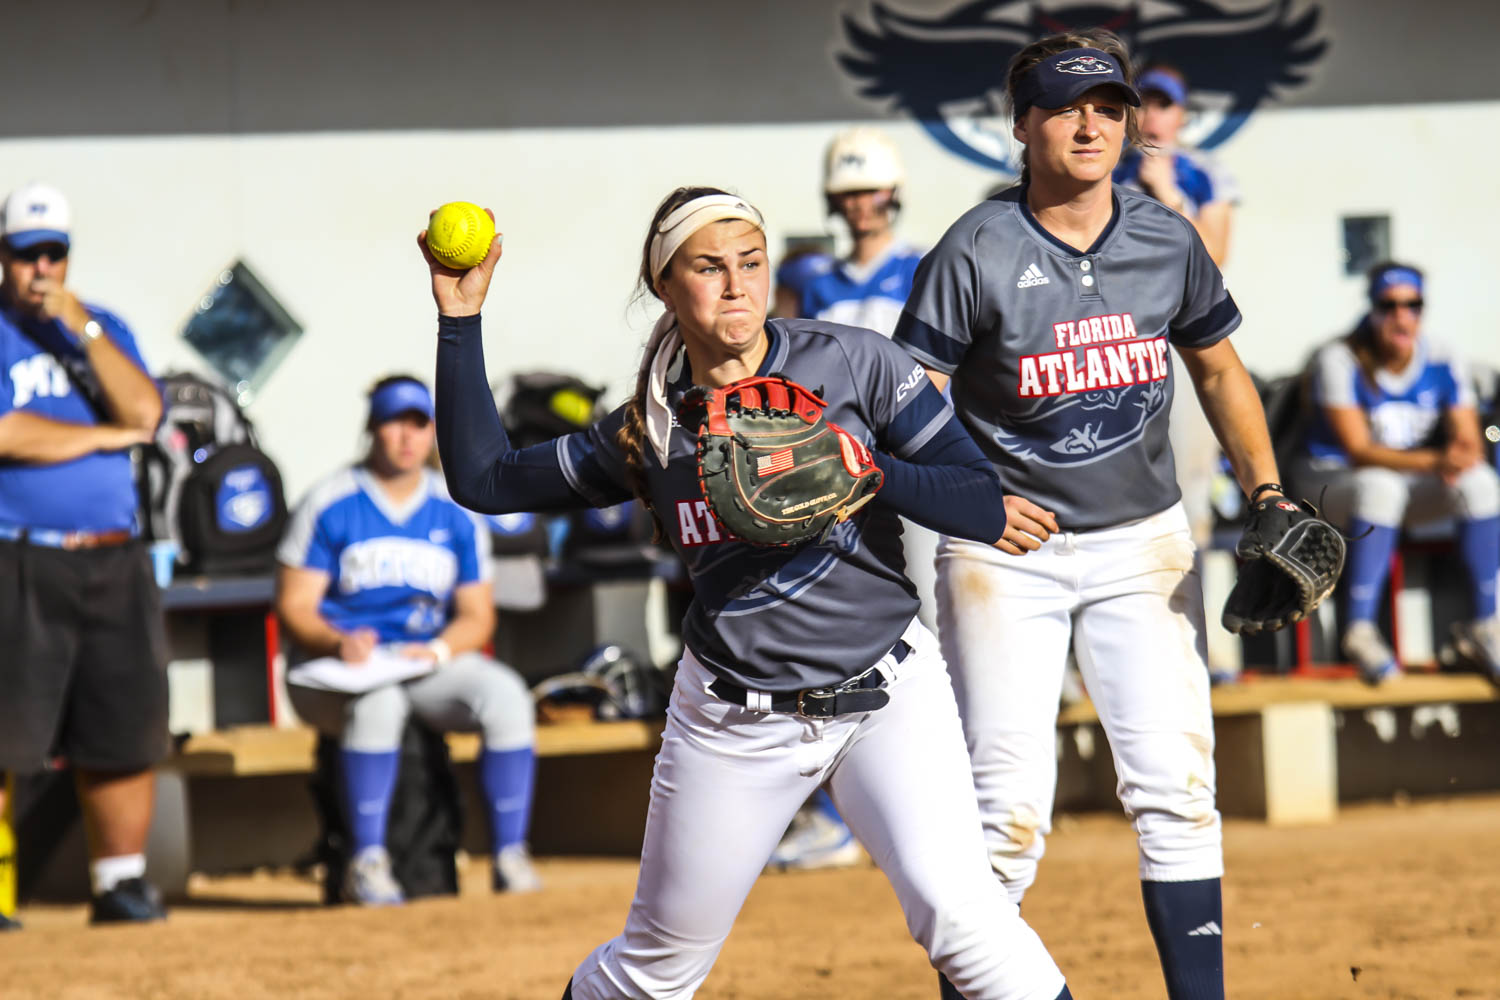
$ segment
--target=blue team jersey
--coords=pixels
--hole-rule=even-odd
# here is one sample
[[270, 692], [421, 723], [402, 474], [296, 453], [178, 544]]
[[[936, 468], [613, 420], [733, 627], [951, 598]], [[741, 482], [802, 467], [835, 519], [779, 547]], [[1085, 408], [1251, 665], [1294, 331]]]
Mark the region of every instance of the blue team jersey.
[[1363, 371], [1346, 337], [1321, 347], [1313, 363], [1312, 394], [1317, 407], [1308, 435], [1307, 450], [1316, 459], [1347, 461], [1347, 456], [1326, 419], [1324, 407], [1359, 407], [1368, 417], [1373, 442], [1388, 448], [1406, 450], [1428, 445], [1447, 409], [1476, 406], [1474, 390], [1464, 365], [1443, 348], [1424, 337], [1418, 341], [1412, 358], [1401, 372], [1376, 370], [1373, 380]]
[[[0, 460], [0, 525], [69, 531], [100, 532], [136, 530], [138, 502], [129, 452], [94, 452], [68, 462], [45, 464]], [[94, 410], [69, 377], [57, 356], [72, 357], [84, 362], [84, 348], [58, 321], [36, 322], [0, 304], [0, 416], [20, 410], [57, 421], [91, 425], [109, 422]], [[85, 308], [114, 344], [144, 372], [148, 370], [132, 335], [120, 318], [91, 304]]]
[[823, 258], [802, 285], [801, 317], [873, 330], [886, 336], [891, 336], [912, 288], [915, 273], [922, 256], [922, 251], [898, 241], [868, 266], [860, 268], [846, 260]]
[[[1175, 182], [1186, 198], [1183, 215], [1194, 217], [1203, 206], [1216, 202], [1239, 203], [1239, 190], [1232, 177], [1209, 155], [1196, 149], [1180, 149], [1171, 153]], [[1139, 191], [1143, 190], [1138, 177], [1144, 156], [1139, 149], [1132, 149], [1124, 155], [1114, 171], [1113, 179], [1115, 183]]]
[[276, 557], [287, 566], [320, 571], [330, 576], [329, 586], [318, 611], [333, 627], [346, 632], [363, 626], [376, 630], [382, 642], [425, 641], [439, 634], [450, 618], [454, 588], [490, 578], [490, 535], [480, 519], [451, 500], [441, 477], [428, 470], [418, 491], [399, 506], [390, 501], [367, 470], [357, 467], [340, 471], [317, 484], [297, 507]]

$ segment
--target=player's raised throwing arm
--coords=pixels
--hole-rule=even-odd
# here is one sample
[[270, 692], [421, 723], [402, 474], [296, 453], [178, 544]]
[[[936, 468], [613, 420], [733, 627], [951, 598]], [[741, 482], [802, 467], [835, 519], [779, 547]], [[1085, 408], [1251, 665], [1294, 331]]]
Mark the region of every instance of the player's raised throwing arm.
[[569, 484], [559, 464], [555, 442], [513, 451], [495, 407], [486, 374], [480, 313], [501, 252], [501, 237], [497, 234], [485, 259], [469, 270], [457, 271], [438, 263], [426, 245], [425, 232], [418, 236], [418, 243], [430, 269], [433, 296], [439, 310], [439, 340], [436, 375], [436, 408], [438, 447], [450, 493], [463, 506], [482, 513], [530, 512], [576, 508], [590, 505]]

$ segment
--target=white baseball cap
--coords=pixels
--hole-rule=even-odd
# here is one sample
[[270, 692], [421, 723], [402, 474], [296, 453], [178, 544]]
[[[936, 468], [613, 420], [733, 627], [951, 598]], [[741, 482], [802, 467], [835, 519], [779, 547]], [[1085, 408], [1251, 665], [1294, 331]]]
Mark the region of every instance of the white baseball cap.
[[39, 182], [31, 182], [11, 192], [0, 209], [0, 239], [15, 249], [23, 249], [43, 243], [59, 243], [66, 247], [70, 245], [71, 212], [67, 200], [55, 187]]

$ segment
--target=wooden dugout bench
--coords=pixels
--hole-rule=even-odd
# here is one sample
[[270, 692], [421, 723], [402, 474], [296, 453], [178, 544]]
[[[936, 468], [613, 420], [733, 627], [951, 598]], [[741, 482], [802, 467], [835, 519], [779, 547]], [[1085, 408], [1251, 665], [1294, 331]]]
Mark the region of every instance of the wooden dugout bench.
[[[1492, 684], [1475, 674], [1407, 675], [1375, 689], [1352, 679], [1259, 678], [1213, 690], [1219, 806], [1225, 815], [1258, 818], [1274, 824], [1328, 823], [1336, 817], [1339, 803], [1406, 795], [1449, 794], [1500, 790], [1500, 701]], [[161, 770], [151, 854], [152, 875], [164, 888], [181, 890], [190, 871], [223, 872], [265, 865], [289, 865], [307, 857], [318, 829], [307, 784], [312, 772], [316, 737], [311, 729], [248, 726], [193, 736]], [[539, 854], [638, 854], [653, 760], [659, 747], [663, 720], [540, 724], [537, 731], [538, 779], [531, 842]], [[1113, 766], [1096, 710], [1086, 701], [1064, 708], [1058, 724], [1059, 811], [1118, 810]], [[471, 818], [483, 816], [472, 771], [479, 744], [474, 734], [453, 734], [447, 737]], [[484, 823], [469, 821], [464, 845], [477, 854], [487, 849]]]
[[[1328, 823], [1336, 817], [1339, 803], [1399, 796], [1500, 790], [1500, 704], [1495, 687], [1478, 674], [1405, 675], [1374, 689], [1353, 678], [1320, 680], [1291, 677], [1247, 677], [1243, 683], [1215, 688], [1211, 694], [1215, 719], [1218, 804], [1223, 815], [1263, 819], [1277, 825]], [[1113, 765], [1095, 707], [1087, 701], [1065, 707], [1059, 718], [1059, 809], [1081, 810], [1117, 806]]]

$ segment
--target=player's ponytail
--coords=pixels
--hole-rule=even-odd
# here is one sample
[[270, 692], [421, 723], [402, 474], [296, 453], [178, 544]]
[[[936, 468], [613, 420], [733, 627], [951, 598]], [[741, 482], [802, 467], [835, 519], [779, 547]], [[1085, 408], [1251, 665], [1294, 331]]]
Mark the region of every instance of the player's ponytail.
[[[1026, 109], [1018, 109], [1015, 96], [1023, 78], [1035, 66], [1052, 55], [1078, 48], [1093, 48], [1104, 52], [1116, 60], [1124, 78], [1133, 84], [1136, 76], [1128, 48], [1116, 34], [1103, 28], [1089, 28], [1048, 36], [1031, 43], [1019, 51], [1010, 63], [1007, 71], [1005, 98], [1012, 120], [1018, 120]], [[1126, 146], [1149, 146], [1141, 133], [1136, 109], [1126, 105]], [[1030, 180], [1028, 151], [1022, 147], [1019, 183], [1025, 185]]]
[[[646, 428], [646, 401], [648, 397], [651, 367], [657, 351], [670, 328], [660, 323], [645, 346], [638, 371], [634, 393], [625, 406], [624, 422], [617, 436], [617, 443], [625, 456], [627, 482], [631, 490], [653, 516], [654, 541], [659, 542], [663, 539], [663, 527], [647, 488], [645, 469], [645, 452], [648, 446]], [[660, 300], [659, 284], [667, 275], [671, 262], [657, 274], [652, 273], [650, 259], [652, 240], [663, 220], [673, 211], [692, 200], [709, 195], [726, 195], [721, 189], [710, 187], [681, 187], [670, 193], [658, 206], [653, 216], [644, 241], [636, 298], [648, 293]]]

